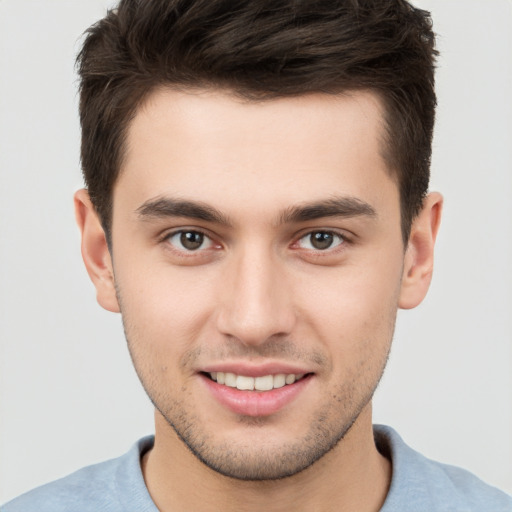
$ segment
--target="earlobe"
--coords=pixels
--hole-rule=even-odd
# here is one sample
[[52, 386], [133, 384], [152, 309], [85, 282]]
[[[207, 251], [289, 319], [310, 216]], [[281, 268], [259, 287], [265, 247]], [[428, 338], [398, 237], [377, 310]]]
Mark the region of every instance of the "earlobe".
[[434, 250], [435, 242], [440, 223], [443, 199], [441, 194], [435, 192], [430, 194], [425, 198], [422, 210], [412, 223], [409, 241], [404, 260], [404, 266], [399, 303], [399, 307], [403, 309], [411, 309], [420, 304], [426, 295], [429, 288], [433, 272]]
[[115, 284], [112, 261], [104, 231], [97, 213], [91, 202], [87, 190], [81, 189], [75, 193], [74, 200], [76, 220], [81, 233], [81, 250], [83, 259], [88, 273], [96, 289], [98, 302], [104, 309], [114, 312], [119, 312], [120, 310], [116, 294]]

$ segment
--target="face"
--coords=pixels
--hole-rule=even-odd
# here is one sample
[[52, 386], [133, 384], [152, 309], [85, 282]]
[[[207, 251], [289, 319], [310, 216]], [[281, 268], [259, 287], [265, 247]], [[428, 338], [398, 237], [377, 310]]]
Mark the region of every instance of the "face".
[[401, 287], [404, 257], [397, 186], [382, 157], [382, 108], [376, 96], [362, 92], [340, 96], [314, 95], [249, 104], [221, 92], [186, 93], [166, 90], [154, 93], [133, 120], [129, 130], [126, 157], [113, 193], [112, 262], [118, 301], [132, 358], [142, 383], [160, 415], [199, 459], [220, 473], [241, 479], [270, 479], [296, 474], [313, 463], [334, 447], [350, 428], [358, 428], [383, 371], [391, 342]]

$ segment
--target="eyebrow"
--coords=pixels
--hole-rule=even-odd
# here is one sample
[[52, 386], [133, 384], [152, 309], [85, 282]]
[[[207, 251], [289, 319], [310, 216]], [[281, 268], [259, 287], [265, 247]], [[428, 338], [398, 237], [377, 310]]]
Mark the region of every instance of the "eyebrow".
[[139, 217], [144, 220], [173, 217], [183, 217], [205, 221], [224, 225], [231, 226], [229, 218], [213, 207], [200, 202], [164, 197], [150, 200], [142, 204], [136, 211]]
[[[279, 224], [295, 223], [308, 221], [326, 217], [343, 217], [347, 218], [360, 216], [373, 217], [377, 216], [376, 210], [368, 203], [352, 196], [342, 196], [294, 206], [288, 208], [282, 212], [279, 218]], [[232, 223], [228, 217], [215, 208], [205, 203], [183, 199], [179, 199], [167, 197], [162, 197], [147, 201], [137, 208], [136, 213], [143, 220], [173, 217], [183, 217], [205, 221], [231, 227]]]
[[357, 198], [350, 196], [343, 196], [341, 197], [334, 197], [326, 200], [290, 207], [283, 212], [280, 219], [282, 223], [293, 223], [319, 219], [325, 217], [346, 217], [344, 218], [363, 216], [372, 218], [377, 217], [377, 212], [370, 204]]

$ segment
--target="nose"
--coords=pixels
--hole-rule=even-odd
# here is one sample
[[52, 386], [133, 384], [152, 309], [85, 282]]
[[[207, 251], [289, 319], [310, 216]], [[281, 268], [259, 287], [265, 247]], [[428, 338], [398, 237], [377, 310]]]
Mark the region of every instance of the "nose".
[[292, 332], [296, 321], [292, 300], [292, 293], [287, 283], [288, 279], [277, 256], [272, 255], [270, 251], [248, 249], [238, 256], [234, 256], [227, 267], [223, 282], [221, 286], [219, 308], [217, 317], [218, 329], [224, 335], [234, 338], [244, 345], [251, 346], [260, 345], [273, 338], [287, 336]]

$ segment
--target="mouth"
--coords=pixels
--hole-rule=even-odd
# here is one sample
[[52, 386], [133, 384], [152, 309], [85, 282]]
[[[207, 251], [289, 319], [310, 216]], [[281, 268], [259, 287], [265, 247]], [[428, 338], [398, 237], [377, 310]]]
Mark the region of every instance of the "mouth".
[[204, 384], [211, 394], [221, 406], [238, 415], [244, 416], [259, 417], [269, 416], [278, 412], [289, 406], [301, 396], [307, 396], [306, 389], [310, 388], [314, 378], [314, 373], [271, 373], [253, 376], [242, 373], [215, 371], [200, 372]]
[[255, 377], [226, 372], [210, 372], [205, 374], [208, 377], [213, 381], [225, 386], [243, 391], [269, 391], [291, 385], [310, 374], [286, 374], [282, 373], [273, 375], [271, 374]]

